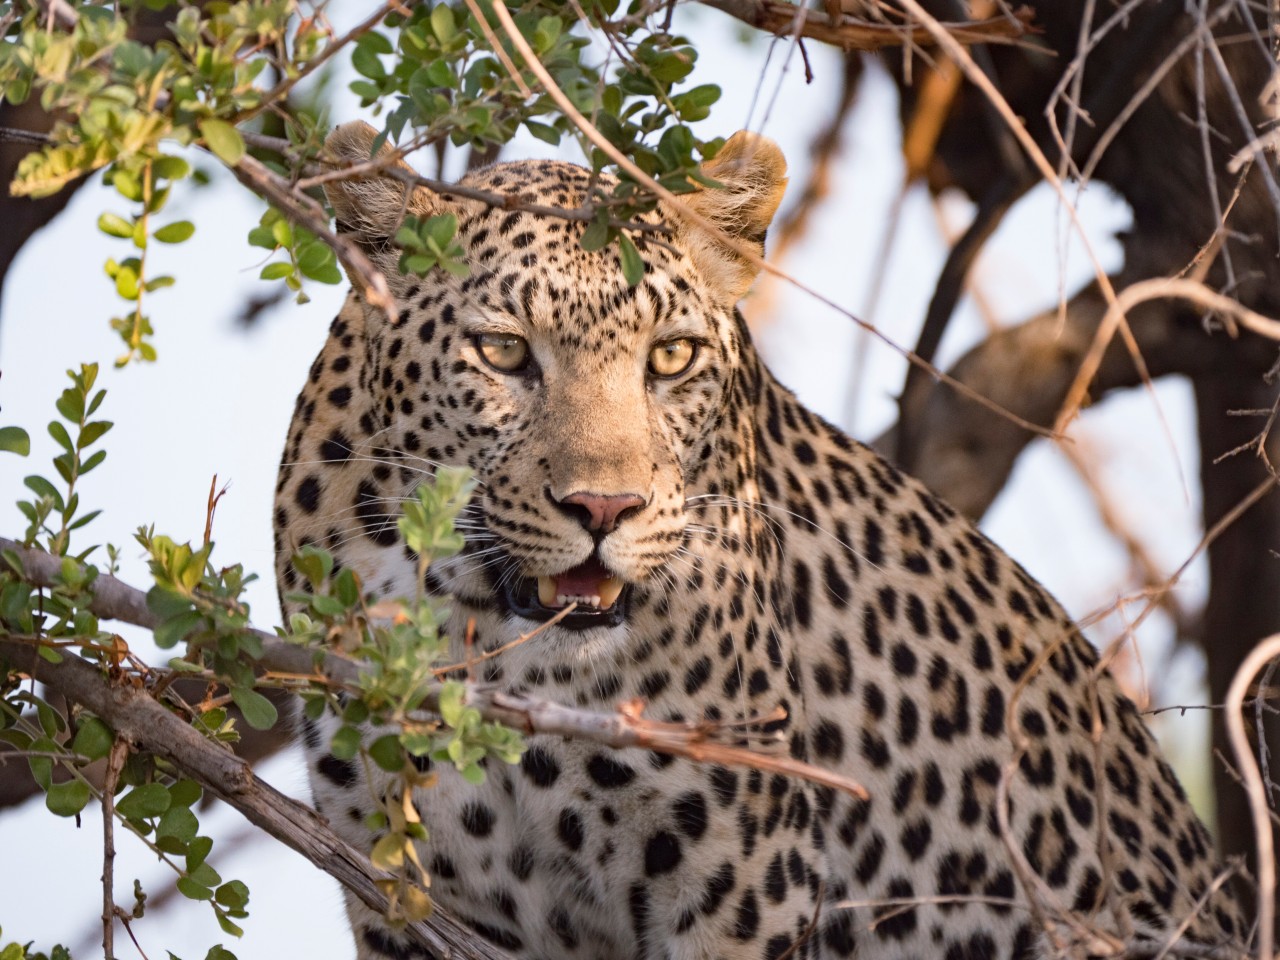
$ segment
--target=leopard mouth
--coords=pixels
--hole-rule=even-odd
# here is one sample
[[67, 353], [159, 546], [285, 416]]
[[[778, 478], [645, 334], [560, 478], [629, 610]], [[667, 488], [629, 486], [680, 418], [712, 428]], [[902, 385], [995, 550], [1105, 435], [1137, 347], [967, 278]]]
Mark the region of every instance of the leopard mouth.
[[552, 576], [526, 577], [515, 576], [505, 577], [501, 593], [509, 612], [517, 616], [543, 622], [562, 614], [565, 608], [576, 602], [575, 609], [557, 621], [557, 625], [571, 629], [621, 625], [627, 617], [632, 586], [611, 573], [594, 554], [582, 564]]

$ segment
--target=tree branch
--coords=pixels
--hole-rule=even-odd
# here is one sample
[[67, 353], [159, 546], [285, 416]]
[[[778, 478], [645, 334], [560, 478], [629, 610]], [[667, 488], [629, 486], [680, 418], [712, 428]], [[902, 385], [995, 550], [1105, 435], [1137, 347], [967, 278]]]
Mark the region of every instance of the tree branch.
[[[836, 46], [846, 51], [869, 51], [910, 44], [931, 46], [935, 41], [927, 27], [914, 23], [893, 24], [872, 22], [845, 15], [834, 21], [828, 14], [808, 8], [799, 27], [799, 35]], [[800, 5], [784, 0], [697, 0], [702, 4], [721, 11], [757, 29], [782, 37], [795, 36]], [[1032, 11], [1024, 5], [1007, 16], [999, 16], [977, 21], [942, 24], [943, 28], [960, 43], [1017, 43], [1032, 33]]]
[[[727, 731], [741, 737], [740, 725], [694, 722], [668, 723], [643, 718], [639, 701], [620, 704], [617, 713], [605, 713], [571, 708], [547, 700], [504, 692], [489, 685], [466, 683], [465, 701], [485, 718], [530, 734], [549, 734], [587, 739], [616, 749], [631, 748], [649, 749], [698, 761], [765, 770], [798, 777], [863, 798], [869, 796], [860, 784], [835, 772], [795, 760], [785, 753], [767, 754], [716, 740]], [[330, 685], [356, 688], [360, 666], [356, 661], [325, 653], [317, 670], [315, 651], [283, 642], [272, 633], [250, 629], [263, 644], [263, 656], [256, 662], [260, 670], [305, 677]], [[145, 594], [104, 573], [93, 582], [94, 598], [89, 608], [101, 618], [120, 620], [154, 630], [161, 621], [145, 604]], [[48, 588], [56, 583], [61, 560], [43, 551], [24, 548], [13, 541], [0, 537], [0, 552], [16, 552], [25, 582]], [[419, 709], [436, 712], [443, 684], [428, 685]], [[246, 768], [244, 761], [228, 756]]]
[[[1097, 341], [1104, 318], [1117, 316], [1093, 284], [1068, 301], [1064, 324], [1057, 309], [1047, 310], [1024, 323], [998, 331], [961, 358], [949, 371], [951, 377], [1020, 417], [1041, 424], [1052, 424], [1069, 392], [1084, 359]], [[981, 517], [1004, 486], [1019, 454], [1035, 436], [950, 390], [945, 384], [934, 384], [902, 415], [912, 422], [915, 456], [907, 469], [971, 518]], [[1261, 336], [1237, 339], [1208, 337], [1197, 314], [1168, 301], [1146, 300], [1129, 310], [1132, 331], [1152, 377], [1173, 374], [1195, 375], [1219, 369], [1229, 361], [1240, 376], [1263, 375], [1275, 361], [1275, 347]], [[1092, 402], [1113, 390], [1137, 386], [1145, 382], [1126, 345], [1106, 340], [1088, 387]], [[873, 444], [880, 450], [893, 450], [896, 444], [897, 425]]]
[[[69, 700], [82, 704], [137, 748], [163, 758], [243, 814], [249, 821], [308, 859], [312, 864], [334, 877], [374, 911], [385, 912], [388, 903], [376, 883], [391, 876], [372, 867], [367, 857], [337, 836], [317, 812], [279, 792], [255, 776], [247, 764], [224, 747], [211, 742], [136, 685], [110, 683], [96, 667], [77, 656], [65, 655], [57, 665], [44, 661], [30, 643], [0, 636], [0, 660], [25, 672]], [[474, 933], [438, 907], [429, 919], [406, 927], [402, 935], [412, 945], [432, 950], [442, 956], [481, 960], [512, 960], [508, 954], [476, 937]]]

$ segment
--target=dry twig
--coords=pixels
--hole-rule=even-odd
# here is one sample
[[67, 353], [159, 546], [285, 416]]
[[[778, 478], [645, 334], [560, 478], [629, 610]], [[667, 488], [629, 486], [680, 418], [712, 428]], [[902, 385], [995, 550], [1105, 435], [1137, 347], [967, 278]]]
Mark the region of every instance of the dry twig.
[[129, 744], [124, 738], [116, 737], [108, 756], [101, 797], [103, 824], [103, 872], [101, 880], [103, 890], [102, 939], [104, 958], [111, 960], [114, 956], [114, 926], [116, 915], [113, 884], [115, 851], [114, 838], [114, 797], [120, 774], [128, 755]]
[[1247, 794], [1257, 840], [1258, 905], [1258, 957], [1262, 960], [1272, 959], [1275, 930], [1277, 880], [1273, 829], [1268, 805], [1266, 784], [1248, 741], [1243, 714], [1244, 699], [1256, 675], [1272, 660], [1280, 656], [1280, 633], [1262, 640], [1245, 659], [1237, 670], [1228, 691], [1226, 718], [1228, 735]]
[[[929, 30], [915, 23], [888, 24], [863, 20], [845, 15], [833, 21], [831, 14], [809, 9], [806, 13], [799, 35], [836, 46], [846, 51], [871, 51], [893, 46], [930, 44], [933, 39]], [[796, 29], [797, 5], [786, 0], [698, 0], [703, 4], [722, 11], [751, 26], [779, 37], [790, 36]], [[1016, 43], [1025, 40], [1032, 32], [1032, 10], [1021, 6], [1010, 15], [969, 22], [944, 24], [943, 28], [960, 43]]]

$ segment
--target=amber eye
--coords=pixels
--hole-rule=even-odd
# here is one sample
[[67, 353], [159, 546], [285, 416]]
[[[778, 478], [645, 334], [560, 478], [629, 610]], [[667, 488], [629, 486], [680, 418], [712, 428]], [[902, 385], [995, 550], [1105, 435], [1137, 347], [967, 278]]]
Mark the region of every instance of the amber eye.
[[685, 373], [692, 365], [697, 354], [698, 346], [696, 342], [687, 338], [683, 338], [655, 345], [650, 351], [647, 364], [649, 372], [660, 378], [673, 378]]
[[501, 333], [475, 335], [474, 340], [476, 348], [484, 360], [493, 368], [503, 373], [513, 373], [521, 371], [528, 365], [530, 358], [528, 344], [524, 338], [511, 334]]

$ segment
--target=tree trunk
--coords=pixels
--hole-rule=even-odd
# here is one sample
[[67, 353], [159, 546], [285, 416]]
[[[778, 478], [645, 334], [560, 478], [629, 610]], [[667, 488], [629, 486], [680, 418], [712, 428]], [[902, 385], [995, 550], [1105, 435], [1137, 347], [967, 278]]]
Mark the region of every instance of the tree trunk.
[[[1280, 492], [1266, 494], [1207, 547], [1210, 575], [1208, 600], [1203, 614], [1202, 645], [1206, 653], [1210, 703], [1223, 703], [1237, 665], [1260, 640], [1280, 630]], [[1230, 410], [1270, 411], [1278, 389], [1224, 367], [1218, 376], [1202, 376], [1193, 382], [1197, 404], [1203, 498], [1202, 511], [1206, 531], [1270, 477], [1266, 465], [1251, 449], [1214, 463], [1215, 458], [1259, 436], [1267, 415], [1231, 416]], [[1245, 794], [1224, 760], [1231, 757], [1224, 724], [1215, 718], [1213, 731], [1216, 831], [1222, 851], [1227, 855], [1245, 854], [1251, 869], [1256, 868], [1255, 834]], [[1267, 743], [1274, 764], [1280, 762], [1280, 723], [1275, 715], [1269, 717]], [[1273, 430], [1266, 451], [1272, 462], [1280, 462], [1280, 437]]]

